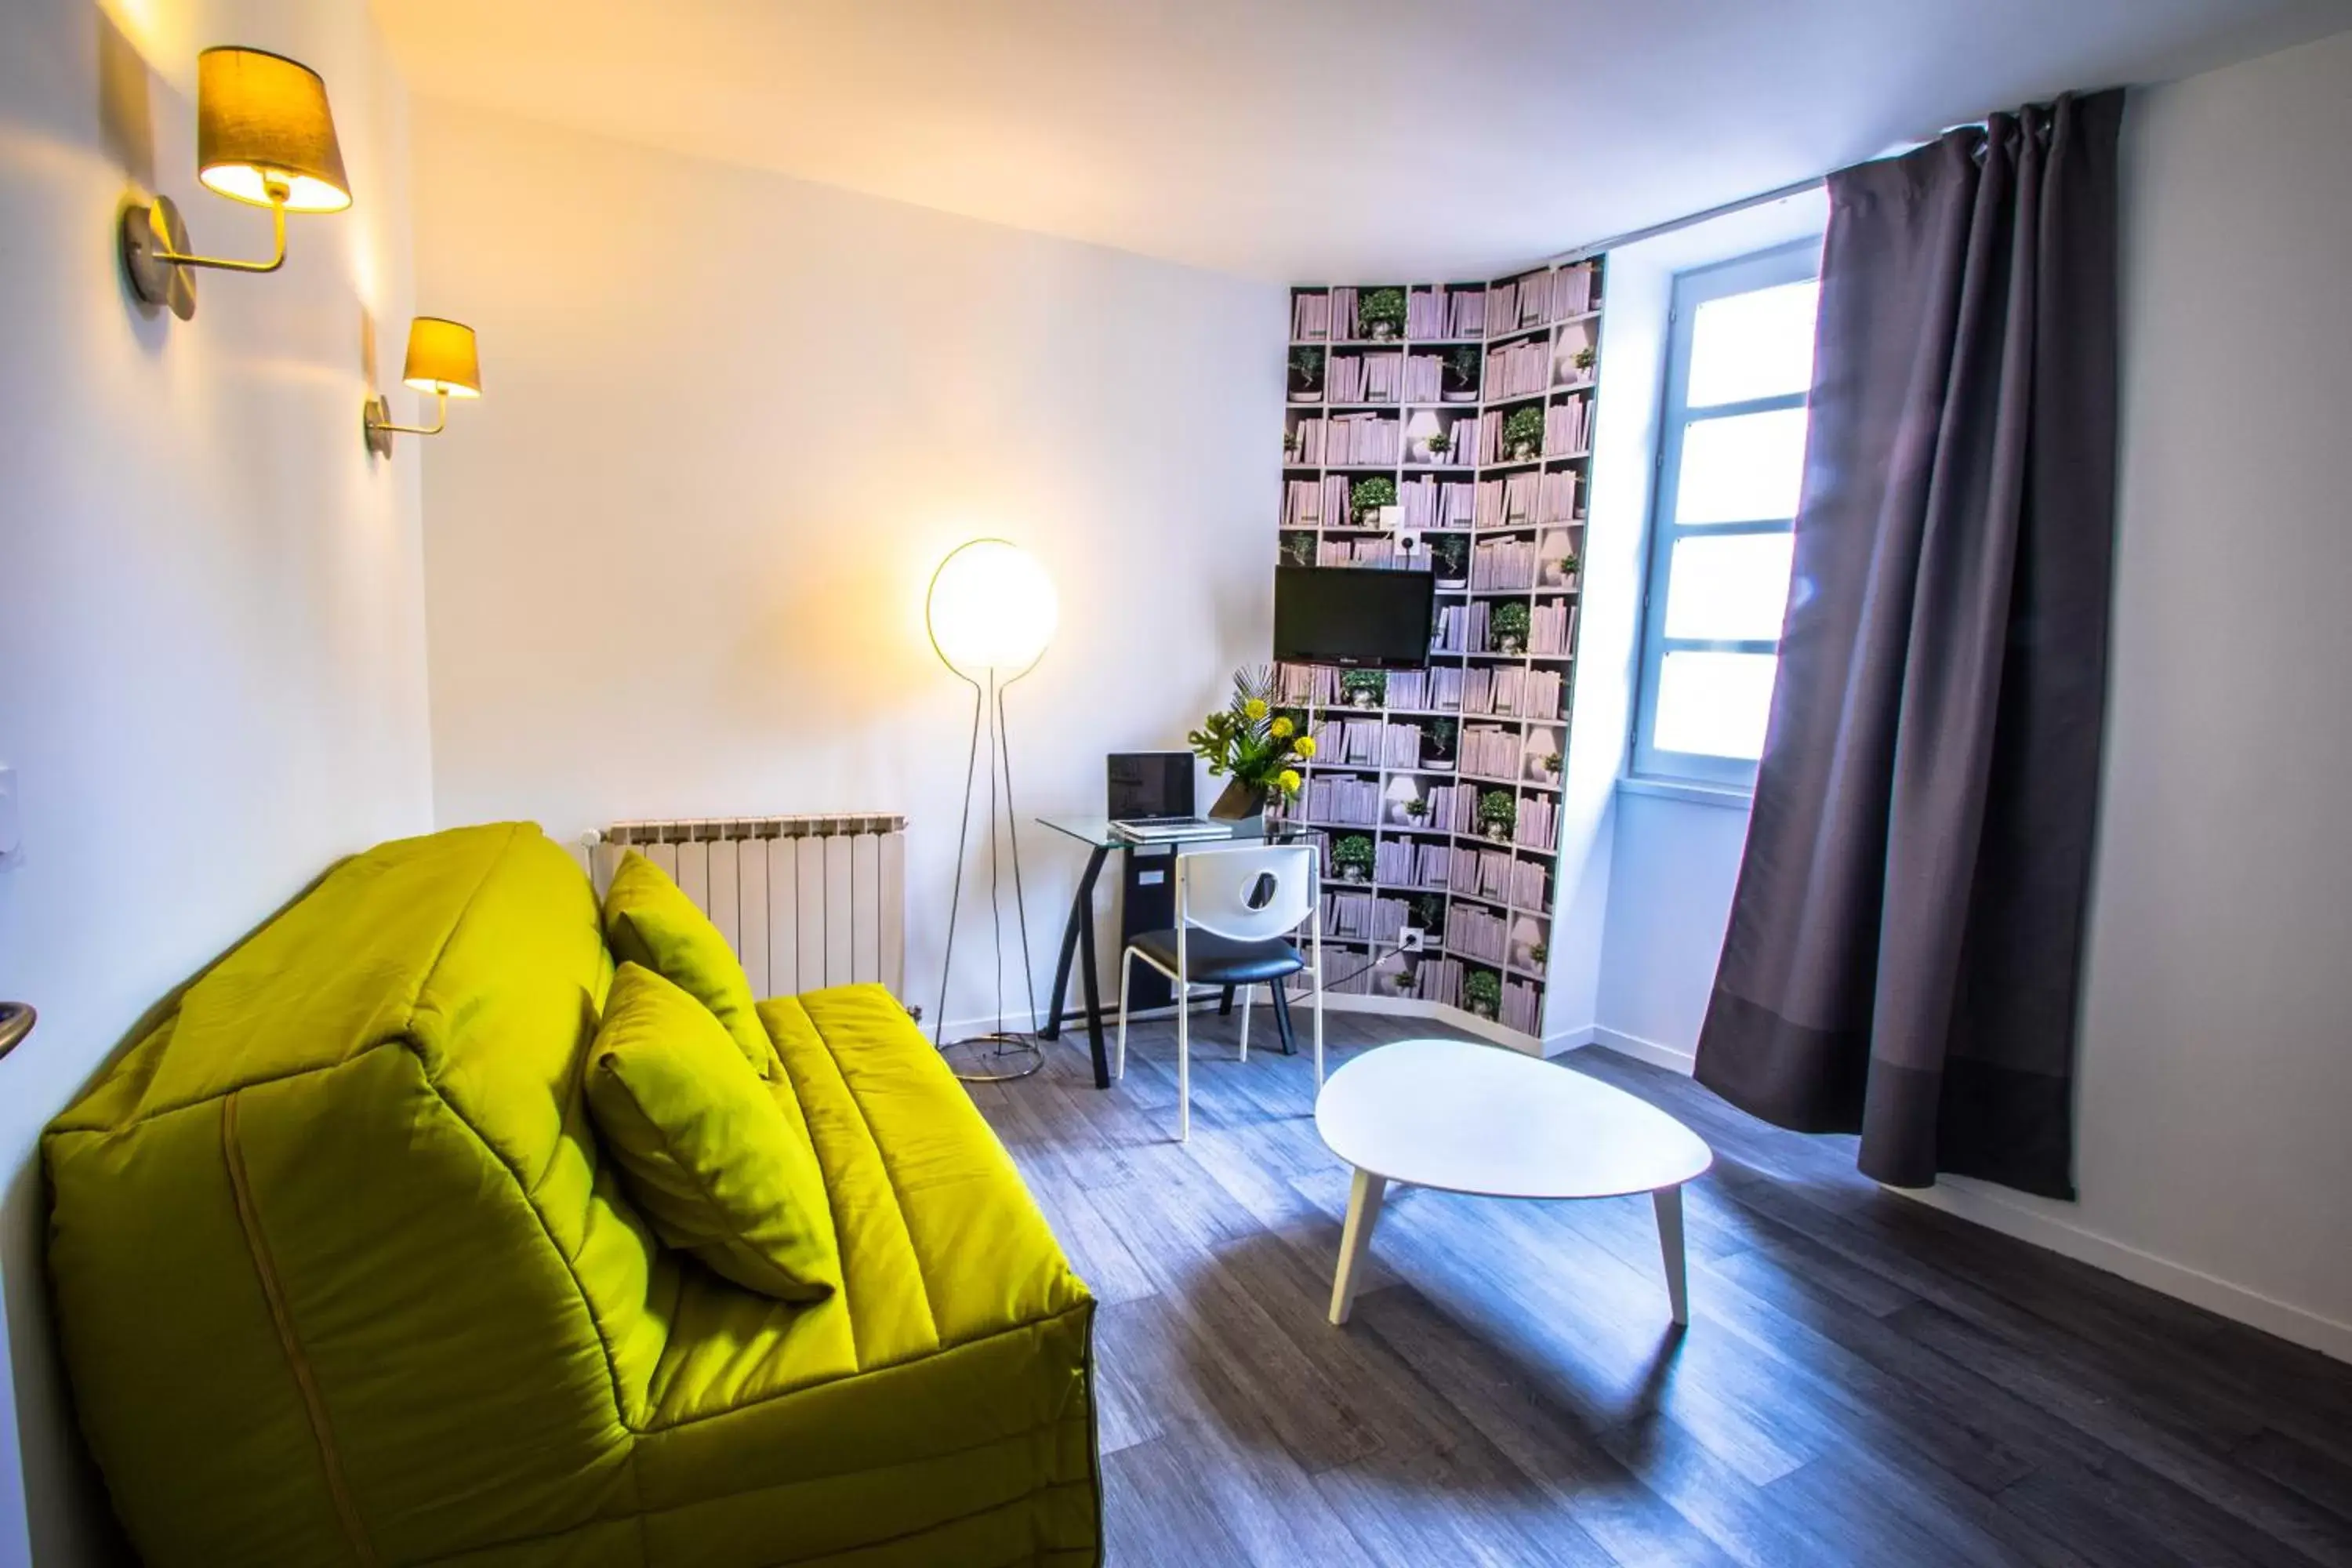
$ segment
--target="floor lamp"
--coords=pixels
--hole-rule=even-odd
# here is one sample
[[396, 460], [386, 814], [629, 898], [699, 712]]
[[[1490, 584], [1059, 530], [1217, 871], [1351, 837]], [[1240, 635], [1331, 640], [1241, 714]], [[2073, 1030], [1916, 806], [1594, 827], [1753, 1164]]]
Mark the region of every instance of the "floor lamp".
[[[1030, 963], [1003, 703], [1004, 689], [1036, 668], [1056, 627], [1059, 602], [1052, 581], [1034, 558], [1006, 540], [974, 539], [951, 552], [934, 573], [926, 597], [926, 626], [934, 651], [950, 671], [973, 688], [971, 734], [934, 1041], [943, 1055], [964, 1047], [990, 1047], [979, 1063], [956, 1074], [968, 1081], [1000, 1081], [1029, 1076], [1042, 1067], [1045, 1056], [1034, 1037], [1036, 1011], [1033, 968]], [[994, 955], [996, 1029], [948, 1043], [943, 1038], [970, 823], [984, 727], [990, 770], [988, 805], [989, 900]], [[1015, 896], [1023, 976], [1029, 1002], [1031, 1029], [1009, 1031], [1003, 1027], [1003, 949], [1000, 900], [999, 809], [1001, 803]]]

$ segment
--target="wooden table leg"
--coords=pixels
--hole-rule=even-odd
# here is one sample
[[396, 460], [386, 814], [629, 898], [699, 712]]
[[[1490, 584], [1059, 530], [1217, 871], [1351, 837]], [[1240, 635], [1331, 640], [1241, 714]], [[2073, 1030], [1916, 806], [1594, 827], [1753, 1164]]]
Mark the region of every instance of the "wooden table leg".
[[1344, 1325], [1350, 1314], [1360, 1272], [1383, 1203], [1387, 1179], [1360, 1168], [1355, 1171], [1328, 1318], [1333, 1325]]
[[1681, 1186], [1677, 1185], [1655, 1190], [1653, 1196], [1673, 1321], [1680, 1326], [1689, 1322]]

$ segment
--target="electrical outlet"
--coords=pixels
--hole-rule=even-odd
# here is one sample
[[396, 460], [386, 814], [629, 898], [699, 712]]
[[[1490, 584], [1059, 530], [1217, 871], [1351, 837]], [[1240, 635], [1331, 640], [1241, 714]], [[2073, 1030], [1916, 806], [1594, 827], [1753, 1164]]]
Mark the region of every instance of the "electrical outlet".
[[1400, 937], [1400, 948], [1402, 952], [1417, 952], [1424, 950], [1426, 933], [1423, 928], [1409, 926], [1402, 928]]
[[0, 764], [0, 868], [13, 866], [21, 858], [21, 830], [16, 770], [5, 764]]

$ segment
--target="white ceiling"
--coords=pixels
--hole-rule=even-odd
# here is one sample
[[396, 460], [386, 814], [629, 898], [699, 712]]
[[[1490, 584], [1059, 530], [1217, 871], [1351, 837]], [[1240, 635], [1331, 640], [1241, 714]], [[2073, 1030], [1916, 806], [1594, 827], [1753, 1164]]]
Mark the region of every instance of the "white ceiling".
[[376, 0], [414, 89], [672, 151], [730, 161], [985, 219], [1268, 279], [1476, 276], [1838, 167], [1985, 112], [2066, 89], [2164, 79], [2352, 26], [2352, 0]]

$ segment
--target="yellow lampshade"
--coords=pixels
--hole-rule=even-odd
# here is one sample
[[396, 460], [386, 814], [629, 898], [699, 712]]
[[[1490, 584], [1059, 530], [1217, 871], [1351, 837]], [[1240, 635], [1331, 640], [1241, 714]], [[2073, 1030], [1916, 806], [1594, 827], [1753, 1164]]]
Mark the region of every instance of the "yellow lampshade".
[[1058, 622], [1058, 599], [1053, 582], [1034, 558], [1005, 540], [985, 539], [965, 543], [949, 555], [934, 574], [926, 605], [926, 621], [933, 644], [942, 660], [960, 671], [982, 670], [1021, 671], [1034, 664], [1049, 644]]
[[306, 66], [264, 50], [227, 47], [206, 49], [198, 58], [198, 172], [200, 180], [217, 194], [254, 205], [269, 205], [269, 185], [282, 185], [288, 192], [284, 205], [294, 212], [331, 212], [349, 207], [352, 200], [323, 81]]
[[481, 392], [476, 335], [470, 327], [444, 319], [419, 316], [412, 321], [403, 378], [406, 385], [420, 391], [466, 398], [478, 397]]

